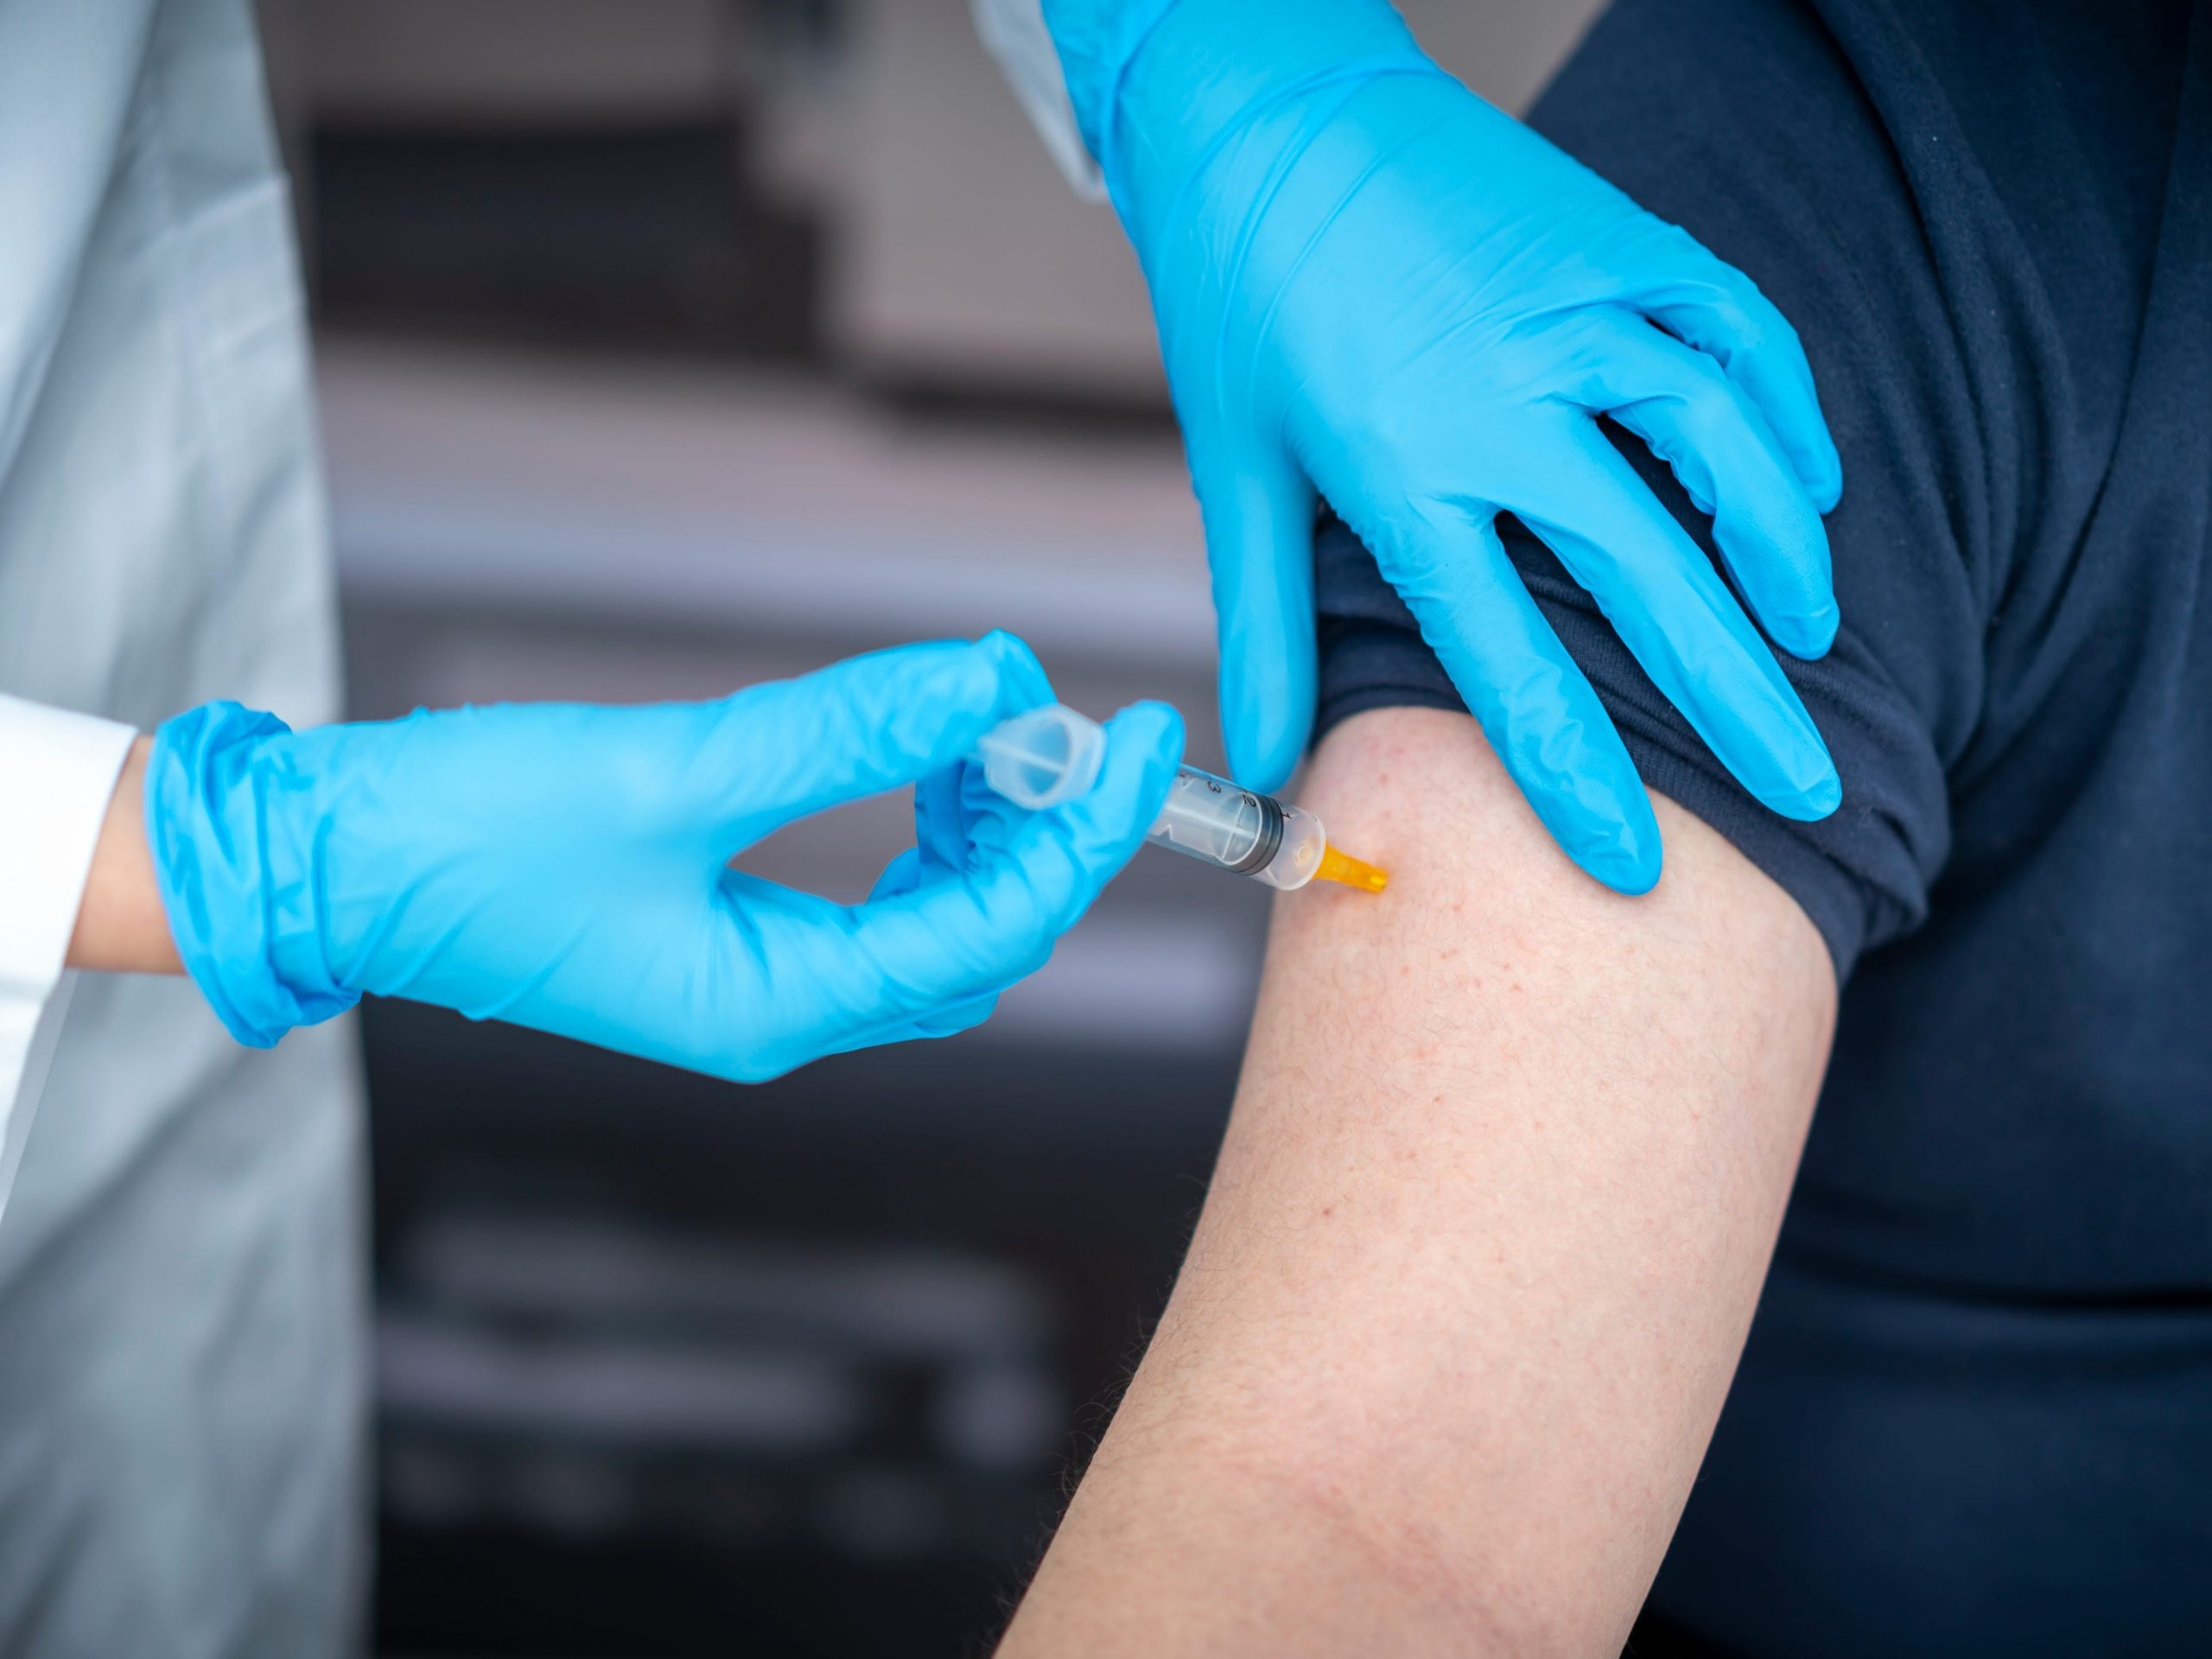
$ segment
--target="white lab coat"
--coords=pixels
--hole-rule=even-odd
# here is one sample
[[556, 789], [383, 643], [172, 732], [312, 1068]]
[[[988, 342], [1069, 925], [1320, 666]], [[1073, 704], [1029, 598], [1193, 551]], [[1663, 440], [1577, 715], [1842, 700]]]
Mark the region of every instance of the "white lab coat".
[[338, 708], [334, 609], [287, 195], [274, 150], [247, 0], [0, 0], [0, 1100], [10, 1191], [0, 1224], [0, 1651], [11, 1656], [319, 1656], [355, 1647], [360, 1586], [365, 1307], [357, 1070], [347, 1023], [300, 1033], [269, 1053], [233, 1046], [188, 981], [60, 976], [85, 870], [130, 733], [208, 698], [226, 696], [315, 723]]
[[[296, 263], [247, 0], [0, 0], [0, 1650], [17, 1659], [69, 1656], [316, 1659], [357, 1645], [363, 1557], [365, 1284], [359, 1113], [351, 1020], [295, 1032], [268, 1052], [234, 1046], [188, 981], [65, 975], [61, 964], [98, 831], [130, 735], [204, 700], [226, 696], [307, 726], [338, 712], [334, 606]], [[1071, 176], [1087, 167], [1035, 0], [977, 0], [978, 19]]]

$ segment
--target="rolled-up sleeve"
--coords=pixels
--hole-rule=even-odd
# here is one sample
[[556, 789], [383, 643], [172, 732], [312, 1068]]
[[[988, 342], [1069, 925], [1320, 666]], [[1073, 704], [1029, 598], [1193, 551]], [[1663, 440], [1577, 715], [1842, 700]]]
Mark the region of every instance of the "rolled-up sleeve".
[[102, 823], [135, 731], [127, 725], [0, 695], [0, 1206], [6, 1202], [58, 1025], [65, 957]]
[[[1840, 980], [1866, 955], [1921, 927], [1954, 851], [1953, 775], [1985, 728], [1993, 601], [2006, 589], [2024, 512], [2010, 466], [2024, 389], [2050, 383], [2033, 343], [2051, 335], [2034, 288], [2006, 262], [1980, 258], [1973, 218], [1936, 225], [1849, 60], [1808, 7], [1745, 7], [1740, 28], [1715, 32], [1686, 0], [1625, 0], [1607, 11], [1530, 116], [1534, 128], [1751, 277], [1802, 332], [1848, 483], [1827, 524], [1842, 625], [1833, 649], [1819, 661], [1777, 658], [1827, 743], [1844, 786], [1840, 808], [1813, 823], [1782, 818], [1750, 797], [1649, 677], [1598, 604], [1529, 527], [1502, 517], [1500, 538], [1546, 619], [1596, 690], [1646, 783], [1706, 821], [1798, 901], [1828, 945]], [[1332, 519], [1316, 539], [1316, 587], [1321, 656], [1319, 730], [1363, 709], [1398, 704], [1458, 709], [1462, 701], [1409, 613], [1349, 530]], [[1648, 446], [1609, 426], [1625, 460], [1725, 577], [1707, 517]], [[1726, 90], [1759, 75], [1783, 92], [1732, 103]], [[1968, 245], [1939, 256], [1939, 233]]]

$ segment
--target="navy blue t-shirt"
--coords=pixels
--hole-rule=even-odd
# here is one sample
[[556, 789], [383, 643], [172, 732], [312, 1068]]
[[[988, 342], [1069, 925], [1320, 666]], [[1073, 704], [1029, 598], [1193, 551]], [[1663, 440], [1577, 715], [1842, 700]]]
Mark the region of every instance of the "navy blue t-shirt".
[[[1714, 825], [1797, 899], [1828, 943], [1843, 988], [1835, 1051], [1774, 1266], [1735, 1385], [1633, 1650], [1819, 1656], [2212, 1653], [2212, 0], [1626, 0], [1603, 19], [1534, 114], [1535, 126], [1755, 278], [1802, 331], [1847, 470], [1844, 503], [1828, 520], [1843, 628], [1827, 659], [1784, 664], [1831, 746], [1846, 792], [1824, 823], [1791, 823], [1752, 804], [1663, 700], [1547, 550], [1510, 524], [1507, 542], [1559, 632], [1598, 688], [1649, 782]], [[1460, 705], [1358, 543], [1332, 522], [1317, 545], [1325, 725], [1382, 704]], [[1636, 444], [1621, 442], [1709, 552], [1706, 523]]]

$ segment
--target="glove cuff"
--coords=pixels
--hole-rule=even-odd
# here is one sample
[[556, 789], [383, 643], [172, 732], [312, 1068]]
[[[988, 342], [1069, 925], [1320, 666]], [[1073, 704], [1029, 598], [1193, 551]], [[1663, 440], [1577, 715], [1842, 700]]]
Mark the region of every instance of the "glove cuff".
[[1081, 130], [1104, 172], [1109, 194], [1142, 252], [1143, 203], [1170, 194], [1228, 138], [1275, 101], [1318, 86], [1382, 73], [1439, 73], [1387, 0], [1046, 0], [1046, 8]]
[[1044, 20], [1057, 53], [1077, 126], [1092, 156], [1103, 161], [1113, 142], [1112, 113], [1123, 75], [1147, 36], [1179, 0], [1041, 0]]
[[172, 936], [187, 970], [234, 1038], [248, 1046], [270, 1047], [291, 1027], [326, 1020], [353, 1007], [360, 993], [335, 982], [323, 956], [313, 874], [283, 811], [289, 772], [282, 754], [291, 729], [274, 715], [216, 701], [164, 722], [156, 733], [145, 782], [146, 831]]

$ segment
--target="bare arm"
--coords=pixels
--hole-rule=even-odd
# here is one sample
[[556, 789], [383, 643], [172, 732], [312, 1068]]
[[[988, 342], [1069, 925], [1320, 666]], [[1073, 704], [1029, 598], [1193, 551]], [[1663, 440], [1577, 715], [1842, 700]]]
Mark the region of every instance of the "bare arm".
[[1827, 1052], [1836, 993], [1823, 944], [1796, 905], [1704, 823], [1660, 801], [1668, 872], [1650, 897], [1624, 899], [1576, 873], [1549, 842], [1465, 716], [1393, 709], [1351, 720], [1325, 742], [1304, 797], [1344, 842], [1392, 869], [1386, 896], [1296, 894], [1279, 905], [1255, 1027], [1229, 1133], [1193, 1244], [1158, 1334], [1003, 1645], [1001, 1654], [1617, 1654], [1657, 1567], [1718, 1415], [1762, 1282]]
[[142, 735], [130, 747], [102, 827], [67, 956], [69, 967], [107, 971], [177, 974], [183, 971], [170, 935], [146, 837], [143, 817], [144, 773], [152, 741]]

